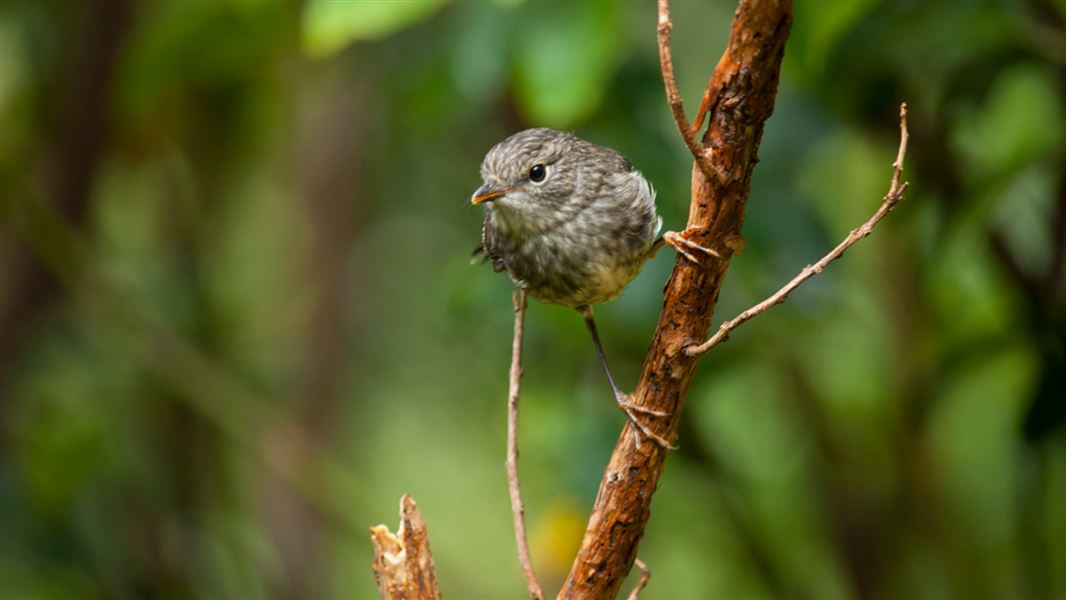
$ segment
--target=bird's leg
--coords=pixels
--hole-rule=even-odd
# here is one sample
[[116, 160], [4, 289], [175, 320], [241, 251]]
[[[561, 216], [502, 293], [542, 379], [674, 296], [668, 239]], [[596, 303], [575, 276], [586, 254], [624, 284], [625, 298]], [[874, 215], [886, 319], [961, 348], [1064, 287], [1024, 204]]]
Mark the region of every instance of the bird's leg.
[[[605, 372], [619, 407], [627, 416], [630, 421], [639, 432], [650, 438], [665, 449], [675, 449], [670, 443], [652, 431], [636, 416], [637, 412], [659, 417], [667, 417], [670, 413], [651, 409], [637, 405], [631, 401], [628, 395], [620, 391], [607, 362], [598, 333], [591, 307], [586, 305], [577, 309], [584, 319], [593, 340], [597, 355]], [[639, 438], [635, 438], [636, 444], [639, 449]]]
[[689, 238], [698, 233], [702, 232], [705, 228], [698, 226], [687, 227], [683, 232], [668, 231], [657, 241], [653, 247], [653, 253], [657, 251], [664, 243], [670, 246], [683, 255], [690, 261], [697, 264], [700, 263], [692, 252], [700, 252], [718, 258], [722, 258], [719, 253], [690, 240]]

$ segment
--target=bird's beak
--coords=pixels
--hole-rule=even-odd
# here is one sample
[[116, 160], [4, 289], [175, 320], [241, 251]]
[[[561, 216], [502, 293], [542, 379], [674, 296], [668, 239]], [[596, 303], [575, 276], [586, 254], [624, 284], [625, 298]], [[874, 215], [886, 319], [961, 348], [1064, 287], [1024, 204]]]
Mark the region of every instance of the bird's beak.
[[499, 189], [492, 184], [486, 183], [477, 189], [471, 197], [471, 205], [478, 205], [485, 202], [492, 201], [505, 195], [513, 190], [507, 189]]

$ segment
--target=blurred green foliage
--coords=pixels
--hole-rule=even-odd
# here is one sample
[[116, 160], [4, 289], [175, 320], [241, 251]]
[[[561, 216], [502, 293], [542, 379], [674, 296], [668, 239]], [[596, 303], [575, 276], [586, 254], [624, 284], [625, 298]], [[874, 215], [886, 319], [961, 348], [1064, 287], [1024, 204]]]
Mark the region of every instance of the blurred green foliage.
[[[669, 118], [660, 80], [653, 3], [482, 2], [11, 1], [0, 4], [0, 587], [4, 598], [375, 598], [367, 526], [394, 522], [399, 494], [411, 492], [425, 513], [444, 592], [455, 598], [521, 598], [503, 467], [506, 380], [512, 315], [508, 279], [468, 264], [482, 215], [467, 205], [484, 151], [508, 134], [529, 125], [565, 128], [624, 152], [655, 185], [667, 227], [678, 229], [686, 218], [691, 164]], [[910, 102], [909, 198], [871, 236], [782, 306], [754, 321], [705, 358], [687, 401], [679, 452], [671, 457], [640, 552], [654, 574], [643, 598], [1065, 598], [1066, 574], [1066, 5], [1060, 0], [937, 2], [797, 2], [775, 114], [767, 125], [745, 222], [746, 252], [734, 260], [716, 312], [726, 318], [767, 295], [868, 216], [886, 189], [897, 142], [896, 106]], [[549, 589], [567, 572], [610, 449], [621, 423], [579, 318], [564, 308], [532, 304], [527, 321], [521, 464], [534, 559]], [[598, 310], [606, 345], [622, 381], [634, 382], [657, 316], [671, 258], [663, 253], [618, 300]], [[726, 43], [733, 2], [674, 2], [674, 57], [690, 112]]]

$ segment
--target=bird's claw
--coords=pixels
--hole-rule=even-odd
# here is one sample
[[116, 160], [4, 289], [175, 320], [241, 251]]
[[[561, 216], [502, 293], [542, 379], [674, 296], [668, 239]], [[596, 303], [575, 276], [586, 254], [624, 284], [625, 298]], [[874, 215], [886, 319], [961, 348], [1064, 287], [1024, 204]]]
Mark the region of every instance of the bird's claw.
[[632, 411], [659, 417], [665, 417], [670, 416], [670, 412], [657, 410], [638, 405], [629, 400], [628, 396], [624, 396], [618, 399], [619, 405], [626, 409], [632, 410]]
[[678, 448], [651, 430], [648, 426], [643, 423], [635, 413], [638, 412], [658, 417], [664, 417], [671, 416], [669, 412], [656, 410], [640, 406], [634, 403], [625, 394], [619, 394], [616, 398], [619, 407], [625, 414], [634, 427], [633, 433], [635, 447], [641, 449], [639, 434], [649, 438], [665, 450], [675, 450]]
[[689, 238], [698, 233], [702, 232], [704, 228], [700, 226], [687, 227], [683, 232], [667, 231], [663, 236], [663, 241], [673, 248], [691, 262], [699, 265], [699, 261], [691, 252], [701, 252], [707, 255], [717, 258], [722, 258], [719, 253], [690, 240]]

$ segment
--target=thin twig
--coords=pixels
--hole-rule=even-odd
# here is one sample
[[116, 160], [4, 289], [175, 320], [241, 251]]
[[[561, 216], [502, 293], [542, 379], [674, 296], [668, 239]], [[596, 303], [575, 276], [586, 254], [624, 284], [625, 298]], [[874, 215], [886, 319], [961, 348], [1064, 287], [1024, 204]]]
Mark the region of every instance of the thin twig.
[[669, 12], [669, 0], [658, 0], [658, 20], [657, 35], [661, 67], [668, 102], [671, 112], [681, 136], [703, 175], [712, 183], [717, 184], [723, 179], [711, 161], [706, 149], [697, 141], [694, 128], [689, 126], [683, 107], [683, 101], [677, 86], [673, 67], [670, 40], [672, 25]]
[[830, 252], [817, 262], [807, 266], [794, 278], [783, 287], [765, 300], [746, 310], [736, 317], [723, 323], [715, 334], [703, 343], [685, 348], [685, 353], [690, 356], [700, 355], [726, 340], [731, 332], [740, 325], [776, 305], [783, 303], [794, 290], [825, 268], [828, 264], [842, 256], [848, 248], [871, 233], [873, 229], [902, 199], [910, 182], [900, 182], [909, 136], [906, 119], [906, 102], [900, 105], [900, 143], [896, 160], [893, 164], [893, 172], [889, 191], [885, 196], [881, 205], [869, 220], [849, 233], [847, 237]]
[[633, 564], [643, 573], [637, 583], [627, 597], [627, 600], [639, 600], [639, 595], [647, 584], [650, 577], [650, 573], [642, 559], [636, 558]]
[[506, 465], [514, 527], [519, 559], [523, 569], [529, 593], [533, 600], [543, 600], [543, 592], [535, 574], [529, 552], [524, 520], [524, 506], [521, 496], [518, 468], [518, 449], [517, 442], [519, 394], [522, 371], [521, 366], [525, 308], [527, 303], [525, 290], [515, 291], [513, 298], [515, 314], [512, 360], [509, 376], [508, 418], [507, 435], [507, 454]]

